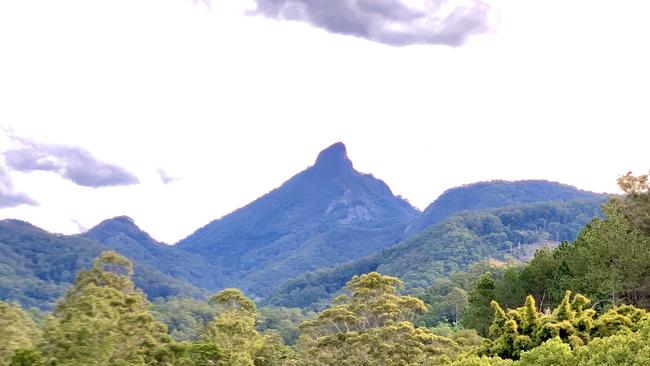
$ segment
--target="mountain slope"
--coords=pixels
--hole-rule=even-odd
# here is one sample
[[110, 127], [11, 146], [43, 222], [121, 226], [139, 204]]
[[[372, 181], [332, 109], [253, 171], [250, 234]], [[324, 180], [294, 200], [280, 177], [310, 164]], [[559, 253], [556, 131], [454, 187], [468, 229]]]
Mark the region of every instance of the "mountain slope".
[[[0, 299], [20, 302], [23, 306], [30, 307], [34, 306], [43, 309], [50, 309], [60, 297], [64, 295], [67, 288], [75, 279], [78, 272], [91, 266], [93, 259], [102, 252], [111, 248], [93, 240], [79, 236], [68, 236], [50, 233], [25, 222], [17, 220], [1, 220], [0, 225]], [[199, 296], [203, 293], [188, 283], [165, 274], [148, 264], [134, 259], [134, 283], [151, 298], [182, 295]]]
[[161, 272], [174, 278], [187, 281], [195, 286], [211, 290], [223, 287], [223, 276], [218, 268], [212, 267], [202, 258], [180, 250], [175, 247], [157, 241], [137, 226], [132, 219], [126, 216], [122, 216], [105, 220], [80, 236], [99, 242], [108, 248], [118, 252], [132, 260], [144, 263], [156, 268]]
[[534, 203], [491, 210], [462, 212], [428, 228], [422, 232], [411, 236], [397, 245], [363, 258], [335, 267], [304, 274], [281, 285], [268, 299], [268, 303], [280, 306], [316, 307], [325, 303], [344, 286], [351, 277], [372, 271], [399, 277], [405, 281], [407, 288], [426, 287], [436, 278], [457, 270], [462, 270], [477, 261], [489, 258], [504, 261], [512, 258], [529, 259], [536, 249], [544, 245], [553, 245], [562, 240], [573, 240], [586, 223], [596, 216], [601, 215], [600, 207], [605, 198], [597, 197], [587, 200]]
[[600, 196], [592, 192], [580, 190], [575, 187], [559, 183], [541, 180], [503, 181], [479, 182], [449, 189], [427, 207], [417, 219], [407, 229], [407, 234], [413, 234], [421, 231], [432, 225], [437, 223], [454, 214], [462, 211], [479, 210], [506, 207], [520, 204], [550, 201], [565, 201], [594, 198]]
[[298, 174], [276, 189], [246, 206], [220, 219], [210, 223], [177, 244], [180, 249], [205, 258], [217, 267], [223, 268], [232, 286], [237, 286], [263, 297], [281, 281], [319, 267], [330, 266], [361, 257], [394, 244], [401, 240], [406, 226], [419, 212], [404, 200], [393, 195], [390, 189], [384, 182], [369, 175], [357, 172], [348, 158], [345, 146], [340, 142], [322, 151], [313, 166]]

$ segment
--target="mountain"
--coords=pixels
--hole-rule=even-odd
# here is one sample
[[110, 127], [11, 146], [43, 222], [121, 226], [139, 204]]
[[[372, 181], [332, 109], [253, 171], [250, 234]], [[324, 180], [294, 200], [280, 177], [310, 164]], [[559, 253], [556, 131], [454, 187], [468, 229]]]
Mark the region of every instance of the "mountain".
[[176, 247], [159, 242], [154, 239], [135, 224], [134, 220], [127, 216], [121, 216], [105, 220], [80, 236], [103, 244], [106, 248], [116, 251], [132, 260], [149, 265], [156, 268], [162, 273], [171, 277], [189, 282], [195, 286], [211, 290], [224, 287], [223, 275], [219, 269], [212, 266], [201, 257], [180, 250]]
[[93, 259], [104, 250], [116, 250], [134, 262], [135, 282], [150, 298], [182, 295], [199, 296], [227, 287], [238, 287], [259, 300], [271, 296], [269, 302], [280, 305], [309, 305], [328, 297], [339, 290], [351, 276], [375, 270], [404, 277], [409, 285], [426, 285], [431, 279], [487, 257], [504, 260], [510, 257], [525, 258], [540, 244], [573, 238], [582, 225], [599, 212], [597, 206], [606, 197], [557, 183], [542, 181], [504, 182], [500, 181], [477, 183], [448, 190], [421, 214], [406, 201], [395, 195], [383, 181], [355, 170], [343, 143], [337, 143], [320, 152], [313, 165], [250, 204], [206, 225], [173, 246], [158, 242], [137, 226], [130, 217], [122, 216], [103, 221], [86, 233], [69, 236], [49, 233], [24, 222], [13, 220], [0, 221], [0, 299], [19, 300], [23, 305], [50, 308], [74, 279], [79, 270], [89, 267]]
[[399, 242], [403, 237], [406, 226], [420, 213], [406, 201], [394, 195], [384, 182], [369, 175], [356, 171], [348, 157], [345, 144], [337, 143], [320, 152], [313, 166], [291, 178], [278, 188], [249, 204], [216, 221], [211, 222], [177, 244], [178, 249], [206, 258], [212, 265], [223, 269], [230, 286], [240, 287], [257, 296], [264, 297], [282, 281], [320, 267], [331, 266], [365, 256]]
[[[103, 251], [112, 249], [111, 247], [82, 236], [53, 234], [22, 221], [16, 220], [1, 220], [0, 225], [0, 300], [19, 301], [24, 307], [37, 307], [43, 309], [51, 309], [57, 300], [63, 296], [68, 286], [73, 283], [79, 271], [90, 267], [94, 258]], [[203, 292], [185, 281], [163, 273], [153, 265], [134, 259], [134, 283], [151, 298], [173, 296], [203, 296]]]
[[567, 201], [593, 198], [599, 196], [592, 192], [584, 191], [572, 186], [544, 180], [498, 181], [479, 182], [449, 189], [427, 207], [417, 219], [407, 229], [407, 234], [413, 234], [441, 221], [458, 212], [474, 210], [480, 210], [504, 207], [527, 203], [551, 201]]
[[552, 246], [563, 240], [574, 240], [584, 225], [597, 216], [603, 215], [600, 208], [606, 197], [597, 196], [586, 200], [531, 203], [503, 208], [478, 211], [467, 211], [459, 213], [431, 226], [422, 232], [413, 235], [396, 245], [366, 257], [327, 269], [320, 269], [287, 281], [268, 297], [267, 302], [273, 305], [295, 307], [319, 307], [329, 301], [333, 295], [337, 294], [352, 276], [374, 271], [404, 279], [407, 288], [428, 287], [435, 279], [457, 270], [463, 270], [475, 262], [488, 259], [498, 262], [506, 262], [512, 259], [526, 260], [531, 258], [535, 251], [545, 245]]

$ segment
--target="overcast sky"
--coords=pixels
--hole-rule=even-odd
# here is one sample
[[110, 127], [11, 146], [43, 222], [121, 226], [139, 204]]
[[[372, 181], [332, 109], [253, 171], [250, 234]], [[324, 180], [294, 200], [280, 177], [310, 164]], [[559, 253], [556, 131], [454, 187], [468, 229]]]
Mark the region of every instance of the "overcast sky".
[[648, 1], [547, 0], [440, 1], [436, 0], [215, 0], [211, 3], [173, 0], [1, 0], [0, 5], [0, 183], [0, 218], [19, 218], [54, 232], [75, 233], [114, 215], [128, 215], [159, 240], [174, 243], [210, 221], [250, 202], [312, 164], [319, 150], [343, 140], [357, 169], [383, 179], [395, 191], [421, 210], [449, 187], [482, 180], [549, 179], [596, 191], [617, 192], [616, 178], [630, 170], [643, 174], [650, 168], [650, 93]]

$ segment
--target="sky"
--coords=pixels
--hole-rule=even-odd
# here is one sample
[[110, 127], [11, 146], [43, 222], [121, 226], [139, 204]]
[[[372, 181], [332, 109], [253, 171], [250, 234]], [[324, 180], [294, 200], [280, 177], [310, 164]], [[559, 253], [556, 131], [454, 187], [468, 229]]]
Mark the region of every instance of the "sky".
[[0, 6], [0, 218], [19, 218], [56, 233], [78, 233], [116, 215], [127, 215], [157, 239], [172, 244], [202, 226], [263, 195], [313, 163], [319, 151], [338, 141], [344, 142], [356, 169], [384, 180], [397, 193], [422, 210], [447, 188], [482, 180], [548, 179], [599, 192], [618, 192], [615, 179], [629, 171], [644, 173], [649, 170], [650, 103], [650, 54], [647, 43], [650, 26], [646, 19], [650, 5], [647, 1], [467, 0], [212, 0], [2, 0]]

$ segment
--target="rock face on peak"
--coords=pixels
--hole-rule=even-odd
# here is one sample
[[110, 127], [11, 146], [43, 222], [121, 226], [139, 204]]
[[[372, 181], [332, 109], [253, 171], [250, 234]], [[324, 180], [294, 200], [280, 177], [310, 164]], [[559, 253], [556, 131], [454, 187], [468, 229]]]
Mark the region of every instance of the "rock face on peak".
[[324, 170], [333, 173], [352, 170], [353, 169], [353, 165], [347, 155], [347, 150], [345, 144], [338, 142], [320, 152], [313, 167], [319, 170]]
[[419, 212], [407, 202], [394, 195], [386, 184], [370, 175], [357, 172], [348, 157], [344, 143], [336, 143], [319, 154], [313, 166], [296, 175], [279, 187], [244, 207], [208, 224], [177, 244], [178, 249], [203, 257], [227, 274], [227, 286], [240, 287], [258, 296], [265, 296], [281, 282], [304, 272], [326, 266], [330, 266], [361, 257], [394, 244], [401, 240], [406, 226]]

